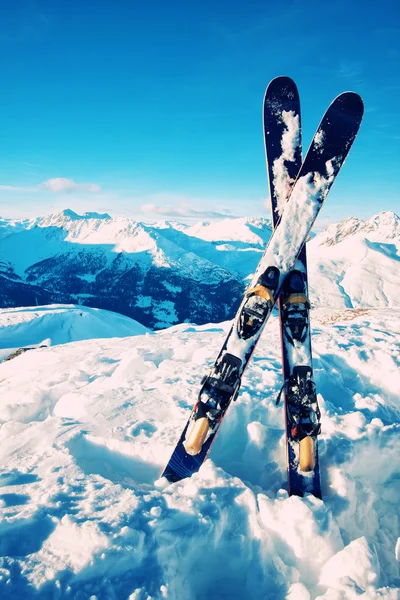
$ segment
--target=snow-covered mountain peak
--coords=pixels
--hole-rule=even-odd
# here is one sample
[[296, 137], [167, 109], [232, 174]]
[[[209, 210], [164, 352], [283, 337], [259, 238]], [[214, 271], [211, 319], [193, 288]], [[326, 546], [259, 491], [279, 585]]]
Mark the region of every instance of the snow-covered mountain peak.
[[[30, 227], [36, 226], [43, 229], [51, 228], [57, 228], [63, 235], [64, 241], [82, 244], [95, 244], [122, 245], [120, 251], [136, 251], [139, 244], [139, 252], [143, 246], [146, 250], [147, 247], [154, 245], [154, 241], [149, 241], [149, 234], [145, 225], [126, 217], [111, 217], [106, 213], [102, 214], [94, 212], [89, 212], [79, 215], [70, 209], [66, 209], [59, 213], [50, 215], [36, 220]], [[128, 240], [128, 246], [126, 246]]]
[[185, 231], [190, 227], [186, 224], [176, 221], [164, 220], [160, 220], [152, 224], [152, 228], [153, 227], [157, 229], [175, 229], [178, 231]]
[[91, 226], [96, 226], [94, 222], [107, 220], [111, 220], [110, 215], [106, 213], [86, 212], [81, 215], [68, 208], [57, 213], [53, 214], [33, 220], [31, 226], [46, 227], [54, 226], [69, 230], [77, 225], [78, 226], [84, 222], [91, 221]]
[[100, 213], [93, 211], [88, 211], [82, 214], [82, 215], [77, 213], [71, 209], [68, 208], [63, 210], [55, 216], [60, 218], [64, 217], [71, 220], [95, 219], [111, 219], [111, 216], [107, 213]]
[[228, 218], [213, 222], [200, 222], [185, 230], [185, 234], [197, 237], [206, 241], [217, 242], [221, 242], [238, 241], [250, 244], [264, 247], [271, 234], [271, 225], [268, 219], [256, 217], [243, 217], [239, 218]]
[[36, 219], [17, 219], [1, 218], [0, 216], [0, 237], [6, 236], [12, 234], [17, 233], [26, 229], [30, 227], [35, 220]]
[[206, 221], [201, 221], [197, 222], [193, 225], [189, 226], [186, 231], [189, 235], [191, 235], [195, 237], [201, 237], [197, 234], [202, 232], [203, 230], [213, 224], [211, 223], [213, 222]]
[[354, 217], [350, 217], [335, 224], [330, 225], [326, 230], [318, 235], [315, 239], [320, 246], [334, 246], [341, 242], [346, 238], [359, 234], [371, 236], [376, 241], [384, 241], [400, 237], [400, 218], [392, 211], [383, 211], [365, 221]]
[[400, 238], [400, 219], [398, 215], [392, 211], [384, 211], [375, 215], [369, 219], [366, 223], [366, 231], [376, 231], [380, 237], [387, 240], [396, 238]]
[[110, 219], [87, 219], [75, 224], [73, 227], [68, 227], [69, 234], [66, 240], [81, 244], [104, 245], [114, 246], [114, 252], [136, 253], [151, 250], [156, 253], [157, 247], [155, 232], [153, 228], [137, 221], [124, 217], [117, 217]]
[[68, 223], [77, 221], [83, 218], [71, 209], [65, 209], [57, 213], [51, 214], [44, 217], [39, 217], [34, 221], [34, 225], [41, 227], [51, 227], [49, 226], [64, 227]]
[[332, 224], [323, 232], [317, 236], [320, 245], [331, 246], [335, 245], [340, 242], [349, 235], [352, 235], [358, 231], [366, 224], [362, 221], [352, 216], [344, 220], [343, 220], [338, 223]]
[[76, 220], [82, 218], [82, 216], [78, 214], [74, 211], [72, 209], [66, 208], [68, 209], [65, 209], [59, 213], [59, 216], [67, 218], [72, 220]]

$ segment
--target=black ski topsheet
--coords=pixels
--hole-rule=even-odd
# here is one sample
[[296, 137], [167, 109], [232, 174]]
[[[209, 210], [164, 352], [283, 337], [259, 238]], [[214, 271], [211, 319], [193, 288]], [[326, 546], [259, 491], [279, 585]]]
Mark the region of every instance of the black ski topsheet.
[[[300, 100], [296, 85], [290, 77], [277, 77], [269, 84], [264, 98], [263, 117], [265, 147], [269, 185], [273, 228], [277, 225], [302, 164], [302, 146]], [[290, 495], [294, 494], [302, 496], [307, 491], [321, 498], [320, 476], [317, 437], [314, 444], [315, 462], [313, 472], [305, 474], [299, 470], [298, 453], [298, 443], [291, 441], [291, 426], [287, 416], [287, 399], [286, 390], [284, 385], [285, 422], [287, 445], [287, 462], [288, 490]], [[293, 359], [290, 342], [285, 334], [283, 319], [284, 314], [281, 294], [278, 300], [281, 340], [283, 381], [287, 382], [297, 364]], [[300, 349], [301, 365], [309, 366], [312, 371], [312, 356], [309, 311], [308, 305], [305, 309], [307, 316], [308, 326], [304, 341], [296, 342], [296, 346]], [[303, 274], [305, 294], [308, 298], [308, 283], [306, 249], [305, 243], [295, 264], [295, 269]]]
[[[203, 380], [198, 401], [194, 407], [169, 461], [161, 475], [172, 481], [177, 481], [198, 471], [208, 454], [231, 402], [237, 395], [241, 378], [261, 334], [263, 328], [282, 289], [286, 278], [292, 269], [324, 201], [346, 157], [358, 131], [363, 112], [362, 100], [356, 93], [346, 92], [335, 99], [326, 112], [314, 137], [284, 210], [241, 303], [227, 337], [210, 372]], [[199, 406], [203, 407], [202, 394], [207, 385], [212, 387], [221, 372], [220, 365], [225, 366], [225, 359], [231, 362], [232, 358], [240, 361], [240, 368], [235, 371], [236, 382], [229, 381], [229, 387], [233, 390], [230, 400], [224, 406], [223, 413], [198, 454], [189, 456], [183, 445], [187, 432], [199, 413]], [[278, 271], [278, 280], [274, 282], [274, 286], [266, 312], [254, 333], [242, 335], [240, 328], [244, 312], [254, 289], [258, 287], [268, 287], [264, 280]]]

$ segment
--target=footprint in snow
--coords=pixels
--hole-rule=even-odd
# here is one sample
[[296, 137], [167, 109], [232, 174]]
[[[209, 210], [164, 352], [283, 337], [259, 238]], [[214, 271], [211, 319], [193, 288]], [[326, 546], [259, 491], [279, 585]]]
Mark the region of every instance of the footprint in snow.
[[3, 506], [5, 508], [23, 505], [28, 503], [30, 496], [23, 494], [9, 493], [4, 494], [0, 494], [0, 506]]
[[131, 434], [133, 437], [137, 437], [143, 433], [145, 436], [149, 438], [153, 436], [153, 434], [157, 431], [157, 427], [154, 425], [148, 422], [139, 422], [141, 423], [137, 423], [133, 428], [132, 427]]
[[116, 484], [131, 488], [138, 484], [153, 484], [160, 474], [160, 466], [145, 461], [140, 457], [122, 453], [116, 449], [111, 449], [107, 446], [101, 443], [97, 443], [87, 438], [83, 434], [73, 438], [66, 444], [78, 467], [87, 475], [98, 475]]
[[37, 475], [33, 474], [26, 473], [22, 473], [17, 470], [12, 471], [7, 473], [0, 474], [0, 487], [20, 485], [24, 485], [30, 483], [40, 481], [40, 479]]

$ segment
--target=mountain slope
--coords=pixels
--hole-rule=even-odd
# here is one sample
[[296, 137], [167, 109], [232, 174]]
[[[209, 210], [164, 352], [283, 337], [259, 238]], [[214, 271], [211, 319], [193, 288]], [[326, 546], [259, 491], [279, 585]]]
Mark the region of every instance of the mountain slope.
[[376, 307], [381, 306], [400, 307], [400, 296], [398, 292], [400, 283], [400, 219], [394, 213], [386, 212], [375, 216], [366, 222], [351, 218], [331, 226], [324, 232], [316, 236], [308, 243], [310, 295], [313, 305], [339, 307]]

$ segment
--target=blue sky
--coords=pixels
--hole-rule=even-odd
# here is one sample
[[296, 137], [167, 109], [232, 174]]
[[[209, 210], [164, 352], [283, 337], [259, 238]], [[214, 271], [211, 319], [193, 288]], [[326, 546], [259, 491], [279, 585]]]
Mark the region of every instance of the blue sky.
[[266, 216], [267, 179], [265, 169], [261, 115], [263, 95], [268, 82], [277, 75], [290, 75], [298, 85], [302, 104], [303, 144], [306, 149], [326, 107], [340, 92], [351, 89], [363, 95], [366, 111], [360, 134], [320, 216], [320, 224], [353, 215], [365, 218], [385, 209], [400, 213], [398, 182], [400, 159], [400, 11], [396, 1], [382, 0], [377, 4], [351, 0], [330, 2], [289, 0], [285, 2], [253, 1], [153, 2], [85, 0], [17, 0], [2, 6], [0, 25], [1, 78], [0, 101], [0, 217], [43, 215], [69, 206], [79, 212], [96, 210], [151, 221], [158, 218], [204, 219], [221, 214]]

